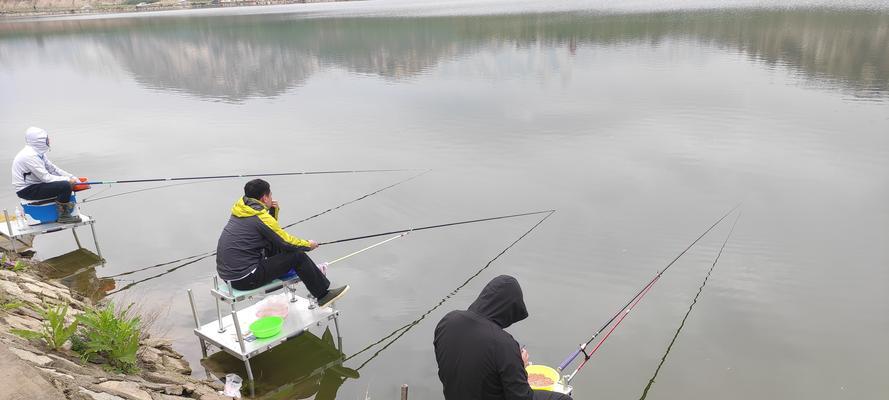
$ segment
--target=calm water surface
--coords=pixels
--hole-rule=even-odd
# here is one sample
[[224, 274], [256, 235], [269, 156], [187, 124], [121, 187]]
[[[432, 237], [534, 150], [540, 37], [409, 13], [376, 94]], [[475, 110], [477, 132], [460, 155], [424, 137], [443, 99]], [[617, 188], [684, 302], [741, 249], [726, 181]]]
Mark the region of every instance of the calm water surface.
[[[53, 136], [53, 160], [75, 174], [104, 179], [359, 168], [433, 168], [427, 175], [291, 228], [297, 235], [324, 241], [400, 228], [548, 208], [559, 211], [409, 331], [337, 366], [330, 342], [319, 329], [258, 364], [267, 378], [259, 391], [282, 397], [395, 399], [401, 383], [410, 383], [412, 398], [441, 398], [431, 343], [433, 326], [447, 310], [467, 307], [490, 277], [511, 273], [523, 284], [531, 318], [509, 329], [539, 363], [555, 365], [725, 210], [743, 200], [743, 217], [650, 393], [648, 398], [749, 398], [872, 399], [889, 397], [889, 122], [889, 8], [883, 1], [828, 8], [827, 3], [801, 2], [782, 9], [752, 2], [721, 8], [720, 3], [683, 2], [678, 10], [653, 2], [492, 2], [369, 2], [0, 22], [0, 165], [9, 165], [29, 125], [45, 127]], [[344, 353], [348, 356], [421, 316], [537, 221], [527, 218], [415, 233], [334, 267], [331, 279], [354, 287], [341, 303]], [[94, 272], [99, 278], [211, 250], [244, 182], [228, 179], [100, 199], [139, 187], [119, 185], [94, 195], [82, 208], [95, 218], [107, 264]], [[639, 398], [729, 229], [723, 224], [675, 265], [575, 380], [576, 398]], [[139, 301], [164, 315], [153, 329], [170, 337], [202, 375], [185, 289], [194, 289], [204, 322], [215, 314], [208, 291], [215, 266], [211, 257], [112, 295], [116, 301]], [[270, 178], [287, 224], [409, 177], [409, 173]], [[72, 250], [67, 234], [39, 238], [38, 257], [49, 258]], [[333, 259], [373, 241], [322, 247], [312, 254], [317, 261]], [[123, 277], [117, 288], [162, 272], [163, 268]], [[15, 205], [10, 188], [0, 196], [5, 208]], [[213, 359], [206, 367], [226, 369], [228, 360]]]

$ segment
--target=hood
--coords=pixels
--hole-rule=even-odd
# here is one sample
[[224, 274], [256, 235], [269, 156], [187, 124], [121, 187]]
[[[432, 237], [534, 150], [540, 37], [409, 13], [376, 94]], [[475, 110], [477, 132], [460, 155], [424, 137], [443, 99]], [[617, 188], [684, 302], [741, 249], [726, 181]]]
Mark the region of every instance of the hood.
[[231, 212], [233, 216], [244, 218], [258, 215], [267, 210], [264, 204], [263, 204], [258, 200], [247, 197], [241, 197], [233, 206]]
[[521, 288], [517, 280], [513, 277], [506, 275], [501, 275], [491, 280], [485, 287], [475, 301], [470, 305], [469, 310], [481, 315], [494, 322], [502, 328], [505, 328], [528, 317], [528, 313], [523, 300], [523, 296]]
[[26, 130], [25, 139], [26, 144], [34, 149], [37, 153], [41, 155], [49, 151], [48, 138], [48, 133], [43, 129], [36, 127], [30, 127]]

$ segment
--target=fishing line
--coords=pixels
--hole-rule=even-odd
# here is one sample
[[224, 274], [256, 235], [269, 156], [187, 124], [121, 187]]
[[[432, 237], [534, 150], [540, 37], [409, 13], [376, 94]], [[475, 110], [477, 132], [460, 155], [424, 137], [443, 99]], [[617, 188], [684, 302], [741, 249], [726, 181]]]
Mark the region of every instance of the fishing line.
[[505, 253], [533, 231], [551, 216], [557, 210], [550, 210], [539, 221], [510, 244], [478, 270], [438, 302], [438, 303], [411, 322], [398, 328], [389, 334], [374, 342], [357, 352], [344, 359], [343, 362], [347, 361], [359, 355], [384, 342], [391, 337], [392, 339], [356, 368], [358, 371], [399, 339], [410, 330], [455, 295], [488, 268]]
[[648, 393], [667, 358], [669, 353], [674, 345], [690, 314], [709, 279], [723, 252], [726, 245], [730, 238], [741, 215], [741, 213], [739, 212], [728, 234], [710, 268], [693, 300], [688, 309], [665, 352], [653, 375], [645, 387], [640, 399], [641, 400], [646, 399]]
[[584, 362], [569, 376], [568, 383], [591, 356], [585, 351], [586, 347], [596, 339], [600, 333], [619, 317], [627, 311], [639, 297], [644, 295], [657, 280], [675, 263], [706, 235], [733, 212], [740, 207], [740, 203], [727, 212], [715, 222], [672, 260], [667, 265], [663, 270], [659, 271], [651, 281], [650, 281], [638, 292], [620, 309], [598, 329], [588, 341], [579, 345], [578, 349], [571, 354], [559, 365], [558, 369], [562, 371], [582, 353], [584, 354]]
[[[425, 170], [425, 171], [376, 190], [344, 203], [282, 227], [286, 229], [300, 223], [308, 221], [338, 209], [369, 197], [391, 188], [407, 182], [425, 174], [432, 170]], [[146, 267], [139, 268], [134, 270], [114, 275], [108, 276], [108, 278], [114, 278], [161, 267], [200, 257], [203, 259], [212, 256], [216, 254], [216, 250], [212, 250], [201, 253], [166, 262]]]
[[81, 203], [93, 202], [105, 199], [107, 199], [142, 192], [168, 188], [179, 186], [190, 185], [212, 182], [211, 180], [206, 182], [185, 182], [163, 185], [122, 192], [104, 196], [98, 197], [101, 193], [113, 187], [113, 185], [109, 185], [101, 191], [81, 201]]
[[86, 197], [79, 201], [81, 203], [85, 203], [89, 201], [95, 197], [113, 188], [113, 185], [109, 185], [95, 193], [90, 196]]
[[492, 217], [455, 222], [433, 225], [416, 228], [409, 228], [391, 231], [380, 233], [361, 236], [331, 241], [318, 243], [319, 246], [340, 243], [357, 240], [377, 237], [400, 233], [408, 231], [417, 231], [467, 224], [489, 221], [526, 216], [548, 213], [550, 214], [556, 211], [554, 210], [545, 210], [541, 211], [530, 212]]

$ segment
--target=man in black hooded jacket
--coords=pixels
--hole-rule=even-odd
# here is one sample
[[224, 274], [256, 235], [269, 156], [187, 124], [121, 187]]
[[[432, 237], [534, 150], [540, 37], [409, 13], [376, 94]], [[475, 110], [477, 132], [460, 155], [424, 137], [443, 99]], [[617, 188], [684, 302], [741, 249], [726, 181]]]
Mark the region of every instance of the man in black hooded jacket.
[[438, 374], [444, 388], [444, 395], [447, 400], [511, 400], [515, 399], [532, 400], [571, 400], [569, 396], [547, 391], [532, 391], [525, 368], [527, 356], [510, 334], [502, 330], [528, 317], [521, 288], [517, 280], [511, 276], [501, 275], [490, 281], [467, 310], [452, 311], [444, 316], [435, 329], [434, 336], [435, 354], [439, 369]]

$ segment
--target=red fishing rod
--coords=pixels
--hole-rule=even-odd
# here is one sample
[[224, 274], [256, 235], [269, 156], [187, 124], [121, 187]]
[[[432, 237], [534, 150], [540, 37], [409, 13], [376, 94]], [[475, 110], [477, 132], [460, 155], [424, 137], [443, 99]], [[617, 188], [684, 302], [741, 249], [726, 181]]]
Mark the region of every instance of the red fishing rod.
[[[567, 385], [587, 362], [619, 324], [650, 290], [654, 283], [658, 281], [660, 277], [688, 251], [713, 229], [740, 206], [740, 203], [726, 213], [715, 222], [672, 260], [665, 268], [660, 271], [621, 308], [598, 329], [589, 340], [582, 344], [559, 365], [558, 370], [562, 371], [583, 352], [584, 359], [574, 371], [566, 377], [565, 384]], [[617, 321], [598, 344], [588, 353], [586, 349], [599, 335], [615, 321]]]

